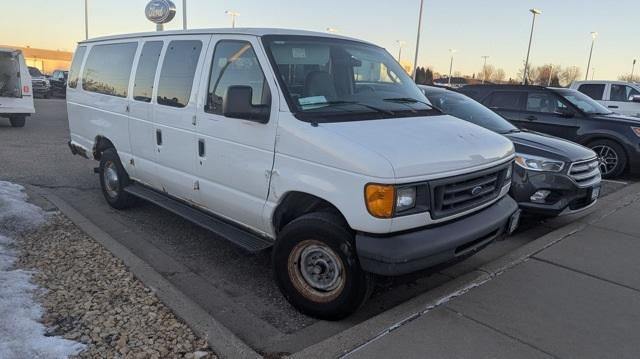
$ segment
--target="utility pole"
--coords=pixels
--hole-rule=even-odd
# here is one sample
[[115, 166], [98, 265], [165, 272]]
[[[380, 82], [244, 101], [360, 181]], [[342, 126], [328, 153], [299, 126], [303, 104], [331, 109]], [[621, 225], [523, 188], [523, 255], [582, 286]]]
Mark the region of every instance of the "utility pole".
[[414, 81], [416, 80], [417, 70], [418, 55], [419, 51], [420, 37], [421, 28], [422, 24], [423, 10], [424, 0], [420, 0], [419, 16], [417, 32], [416, 40], [416, 44], [414, 57], [413, 70], [413, 75]]
[[549, 76], [548, 83], [548, 87], [552, 86], [551, 85], [552, 78], [553, 72], [553, 64], [550, 64]]
[[485, 84], [486, 78], [486, 72], [487, 60], [490, 56], [485, 55], [480, 57], [484, 59], [483, 69], [482, 67], [483, 76], [482, 83], [483, 84]]
[[634, 59], [633, 61], [631, 75], [629, 83], [630, 82], [634, 82], [634, 74], [636, 62], [638, 60]]
[[84, 0], [85, 24], [85, 40], [88, 39], [88, 0]]
[[595, 41], [598, 34], [597, 32], [591, 32], [592, 40], [589, 57], [587, 68], [587, 72], [585, 76], [585, 80], [588, 80], [589, 70], [591, 65], [591, 61], [594, 47]]
[[538, 9], [533, 8], [529, 10], [533, 15], [532, 25], [531, 30], [529, 42], [525, 64], [523, 79], [523, 82], [526, 86], [528, 83], [528, 70], [529, 60], [532, 42], [533, 35], [534, 31], [536, 16], [542, 14], [542, 11]]
[[183, 29], [186, 30], [187, 30], [187, 0], [183, 0]]
[[398, 62], [399, 64], [401, 60], [402, 50], [402, 49], [406, 42], [402, 40], [396, 40], [396, 43], [397, 41], [399, 47], [398, 56]]
[[448, 82], [448, 86], [451, 87], [451, 83], [452, 71], [453, 66], [454, 54], [457, 50], [453, 49], [449, 49], [449, 51], [451, 55], [450, 66]]
[[232, 23], [232, 28], [235, 28], [236, 16], [237, 18], [240, 14], [240, 13], [235, 11], [229, 10], [228, 10], [224, 12], [231, 17]]

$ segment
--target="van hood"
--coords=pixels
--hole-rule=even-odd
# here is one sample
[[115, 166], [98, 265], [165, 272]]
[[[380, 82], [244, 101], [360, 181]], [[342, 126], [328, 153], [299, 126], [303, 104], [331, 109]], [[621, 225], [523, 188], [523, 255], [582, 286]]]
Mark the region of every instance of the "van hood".
[[566, 162], [573, 162], [592, 159], [596, 156], [595, 152], [588, 148], [566, 140], [555, 137], [534, 132], [518, 132], [505, 135], [513, 141], [517, 153], [525, 154], [549, 158]]
[[398, 118], [378, 120], [331, 123], [320, 124], [326, 129], [374, 152], [387, 159], [393, 168], [396, 178], [439, 175], [492, 164], [506, 159], [514, 153], [513, 144], [506, 138], [489, 130], [448, 115], [437, 116]]

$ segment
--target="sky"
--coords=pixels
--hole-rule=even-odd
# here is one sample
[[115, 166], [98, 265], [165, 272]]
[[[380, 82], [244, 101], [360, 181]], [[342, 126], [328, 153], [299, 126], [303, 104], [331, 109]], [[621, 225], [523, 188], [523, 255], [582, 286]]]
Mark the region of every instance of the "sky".
[[[640, 60], [640, 27], [638, 23], [640, 3], [636, 0], [425, 0], [418, 65], [432, 67], [436, 72], [449, 73], [449, 48], [456, 49], [453, 71], [468, 74], [481, 71], [483, 54], [489, 56], [488, 63], [505, 70], [508, 77], [515, 77], [526, 56], [532, 16], [528, 9], [536, 7], [544, 12], [537, 18], [530, 59], [533, 65], [553, 64], [580, 67], [584, 76], [587, 65], [592, 31], [598, 31], [591, 65], [598, 79], [617, 79], [618, 75], [630, 74], [634, 57]], [[413, 62], [418, 16], [419, 0], [382, 1], [378, 0], [188, 0], [188, 28], [230, 27], [230, 20], [224, 10], [233, 10], [241, 13], [236, 22], [238, 27], [276, 27], [323, 31], [330, 27], [338, 30], [339, 34], [369, 41], [384, 47], [396, 57], [398, 53], [397, 40], [406, 41], [402, 53], [403, 61]], [[3, 0], [3, 19], [0, 23], [0, 44], [66, 50], [74, 50], [76, 42], [84, 39], [84, 0]], [[144, 8], [148, 0], [89, 0], [89, 37], [155, 30], [155, 25], [144, 18]], [[174, 0], [178, 13], [166, 29], [182, 29], [182, 0]]]

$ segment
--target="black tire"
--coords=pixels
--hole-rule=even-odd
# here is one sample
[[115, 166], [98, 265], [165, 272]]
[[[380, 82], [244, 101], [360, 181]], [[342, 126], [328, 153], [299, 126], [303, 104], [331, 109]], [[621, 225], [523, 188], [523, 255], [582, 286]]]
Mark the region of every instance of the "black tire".
[[[325, 320], [339, 320], [351, 314], [359, 308], [371, 294], [373, 286], [372, 275], [363, 271], [360, 266], [356, 253], [353, 234], [341, 216], [328, 212], [318, 212], [304, 215], [287, 224], [281, 232], [273, 250], [272, 256], [275, 279], [281, 291], [291, 305], [306, 315]], [[321, 276], [326, 273], [327, 278], [332, 275], [330, 270], [332, 261], [322, 262], [325, 253], [329, 255], [325, 258], [335, 258], [341, 269], [336, 288], [328, 287], [326, 291], [314, 287], [305, 279], [300, 261], [304, 258], [310, 261], [314, 261], [314, 253], [320, 255], [320, 260], [306, 268], [324, 268], [321, 273], [309, 274], [314, 270], [306, 269], [307, 276]]]
[[12, 127], [24, 127], [25, 125], [26, 120], [26, 116], [22, 115], [18, 115], [20, 116], [13, 116], [9, 117], [9, 120]]
[[[602, 173], [603, 178], [616, 178], [623, 174], [627, 166], [628, 160], [627, 154], [621, 145], [614, 141], [605, 139], [592, 141], [588, 145], [588, 147], [595, 151], [602, 161], [609, 161], [609, 165], [605, 162], [602, 163], [600, 168]], [[615, 157], [615, 166], [611, 164]]]
[[[99, 169], [100, 181], [101, 186], [104, 197], [111, 207], [121, 210], [132, 207], [136, 202], [136, 197], [124, 191], [124, 188], [132, 182], [123, 167], [116, 151], [113, 147], [103, 151], [101, 156]], [[114, 180], [107, 180], [108, 175], [115, 175], [118, 177]], [[113, 177], [108, 177], [112, 179]]]

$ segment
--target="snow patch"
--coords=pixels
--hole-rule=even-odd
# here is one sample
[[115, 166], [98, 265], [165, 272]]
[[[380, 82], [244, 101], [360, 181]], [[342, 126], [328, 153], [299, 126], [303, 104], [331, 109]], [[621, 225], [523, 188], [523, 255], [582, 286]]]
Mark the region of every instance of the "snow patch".
[[16, 260], [16, 252], [12, 249], [13, 241], [11, 237], [25, 230], [34, 228], [45, 223], [46, 219], [44, 212], [38, 207], [26, 202], [27, 196], [23, 187], [9, 182], [0, 181], [0, 358], [6, 359], [21, 358], [65, 358], [71, 355], [75, 355], [84, 349], [85, 345], [75, 342], [56, 337], [45, 337], [46, 328], [39, 322], [43, 314], [43, 309], [34, 299], [34, 294], [41, 289], [31, 281], [32, 273], [14, 268]]

